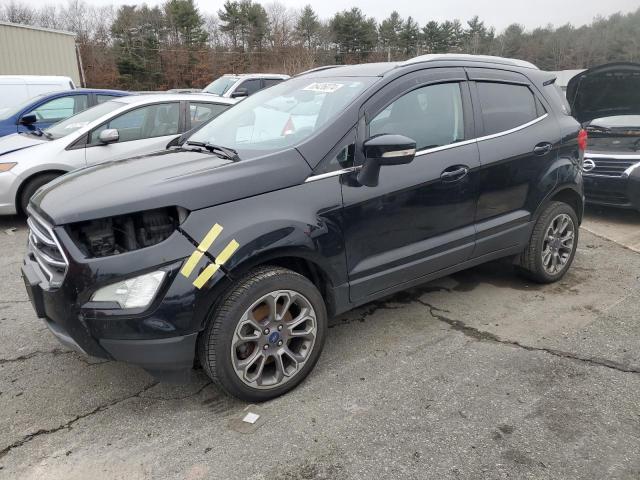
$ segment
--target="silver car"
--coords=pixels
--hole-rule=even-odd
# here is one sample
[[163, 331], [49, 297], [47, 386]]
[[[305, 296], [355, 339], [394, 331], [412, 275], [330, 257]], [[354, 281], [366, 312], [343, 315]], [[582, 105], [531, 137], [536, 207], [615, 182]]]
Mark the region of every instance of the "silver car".
[[11, 135], [0, 138], [0, 215], [9, 215], [24, 212], [29, 199], [38, 188], [59, 176], [72, 170], [98, 163], [140, 155], [164, 149], [170, 141], [186, 131], [193, 129], [215, 117], [234, 104], [238, 100], [201, 94], [161, 94], [153, 95], [121, 97], [101, 104], [58, 123], [43, 131], [35, 129], [28, 133]]

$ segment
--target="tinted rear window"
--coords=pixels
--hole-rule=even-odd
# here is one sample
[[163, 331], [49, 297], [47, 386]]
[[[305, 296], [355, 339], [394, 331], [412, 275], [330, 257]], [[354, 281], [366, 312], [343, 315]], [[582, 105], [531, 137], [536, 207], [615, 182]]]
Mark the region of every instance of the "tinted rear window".
[[550, 99], [554, 104], [558, 105], [563, 113], [568, 116], [571, 115], [571, 108], [567, 100], [566, 95], [558, 85], [555, 82], [544, 86], [544, 92]]
[[527, 123], [539, 117], [539, 107], [533, 94], [528, 87], [520, 85], [484, 82], [477, 83], [485, 134], [488, 135], [509, 130]]

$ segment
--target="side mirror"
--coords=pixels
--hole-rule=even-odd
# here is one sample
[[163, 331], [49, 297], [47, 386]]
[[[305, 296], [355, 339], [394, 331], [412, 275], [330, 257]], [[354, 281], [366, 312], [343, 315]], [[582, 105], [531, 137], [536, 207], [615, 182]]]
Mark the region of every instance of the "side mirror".
[[231, 98], [234, 98], [245, 97], [249, 96], [248, 90], [245, 88], [238, 88], [238, 89], [231, 93]]
[[19, 123], [26, 126], [32, 125], [36, 123], [37, 121], [37, 116], [34, 114], [27, 114], [20, 118]]
[[116, 142], [119, 140], [119, 133], [117, 129], [106, 129], [101, 131], [99, 135], [98, 140], [103, 144], [108, 144]]
[[357, 177], [359, 183], [366, 186], [378, 186], [379, 172], [381, 166], [400, 165], [409, 163], [414, 159], [416, 151], [416, 142], [410, 138], [401, 135], [391, 134], [383, 134], [371, 138], [365, 141], [363, 145], [365, 160], [364, 164]]

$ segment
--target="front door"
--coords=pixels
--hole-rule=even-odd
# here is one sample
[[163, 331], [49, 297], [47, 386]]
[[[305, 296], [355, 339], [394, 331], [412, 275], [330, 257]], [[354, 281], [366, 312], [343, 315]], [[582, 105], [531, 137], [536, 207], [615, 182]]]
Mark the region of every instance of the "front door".
[[[183, 131], [180, 119], [180, 112], [181, 104], [177, 102], [169, 102], [148, 105], [125, 112], [91, 131], [88, 138], [86, 150], [86, 161], [87, 165], [137, 156], [160, 150], [164, 150], [169, 142]], [[117, 129], [119, 134], [119, 141], [108, 144], [102, 144], [99, 139], [100, 132], [106, 129]]]
[[357, 146], [366, 138], [385, 133], [406, 135], [416, 141], [417, 153], [411, 164], [381, 167], [378, 186], [372, 187], [360, 186], [350, 178], [343, 179], [344, 229], [351, 301], [358, 302], [391, 288], [406, 284], [429, 274], [463, 262], [469, 258], [474, 248], [474, 221], [478, 191], [479, 154], [475, 140], [469, 89], [463, 69], [430, 69], [403, 76], [386, 86], [364, 105], [365, 127], [360, 130]]

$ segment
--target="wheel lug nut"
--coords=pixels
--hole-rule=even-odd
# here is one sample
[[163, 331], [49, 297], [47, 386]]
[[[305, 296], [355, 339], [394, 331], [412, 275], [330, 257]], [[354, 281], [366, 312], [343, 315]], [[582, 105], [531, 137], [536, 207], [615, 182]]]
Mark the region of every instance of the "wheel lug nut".
[[270, 332], [271, 331], [267, 328], [265, 328], [263, 332], [265, 334], [263, 335], [268, 335]]
[[268, 350], [269, 346], [268, 344], [265, 344], [263, 348], [264, 350]]
[[281, 340], [279, 341], [278, 341], [277, 345], [280, 346], [284, 345], [283, 344], [283, 341]]
[[283, 326], [281, 325], [279, 325], [278, 328], [279, 331], [283, 329]]

